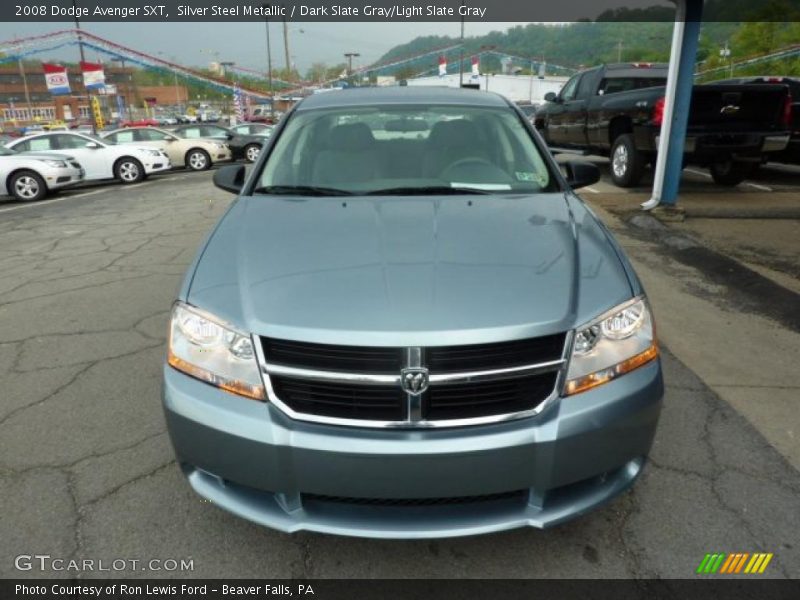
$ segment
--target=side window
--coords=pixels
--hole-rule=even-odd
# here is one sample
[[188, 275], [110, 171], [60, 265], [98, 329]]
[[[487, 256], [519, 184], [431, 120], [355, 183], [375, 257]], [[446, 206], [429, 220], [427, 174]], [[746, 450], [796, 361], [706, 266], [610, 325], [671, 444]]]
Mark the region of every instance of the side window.
[[61, 134], [61, 135], [52, 136], [54, 137], [55, 146], [59, 149], [75, 149], [84, 148], [88, 140], [78, 136]]
[[577, 88], [577, 97], [583, 99], [588, 98], [593, 95], [598, 73], [597, 71], [590, 71], [583, 75]]
[[631, 78], [611, 78], [603, 80], [600, 87], [604, 95], [622, 92], [634, 89], [635, 81]]
[[569, 101], [574, 99], [576, 95], [578, 84], [581, 78], [581, 73], [572, 77], [565, 85], [561, 93], [561, 98], [565, 101]]
[[221, 139], [226, 137], [226, 132], [218, 128], [206, 126], [202, 128], [202, 133], [203, 137], [215, 138], [216, 139]]
[[184, 137], [189, 138], [198, 138], [203, 137], [201, 131], [199, 127], [189, 127], [182, 130], [181, 129], [181, 133]]
[[116, 133], [115, 141], [118, 143], [128, 143], [134, 141], [134, 130], [125, 130]]
[[118, 135], [120, 134], [116, 133], [113, 133], [104, 136], [104, 139], [106, 139], [110, 141], [115, 143], [119, 141]]
[[138, 141], [163, 141], [168, 138], [167, 134], [155, 130], [149, 129], [141, 129], [136, 131]]

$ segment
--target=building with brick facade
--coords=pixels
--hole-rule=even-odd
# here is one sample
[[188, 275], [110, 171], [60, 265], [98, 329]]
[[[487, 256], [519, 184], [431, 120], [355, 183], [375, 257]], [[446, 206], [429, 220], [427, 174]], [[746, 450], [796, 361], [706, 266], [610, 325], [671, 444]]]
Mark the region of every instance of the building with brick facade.
[[[68, 67], [68, 75], [71, 91], [70, 95], [51, 95], [47, 89], [41, 63], [27, 62], [21, 64], [17, 62], [0, 65], [0, 123], [4, 129], [37, 123], [46, 123], [52, 121], [88, 121], [91, 117], [89, 97], [83, 86], [80, 72], [77, 66]], [[118, 117], [119, 96], [126, 113], [140, 114], [144, 105], [177, 106], [186, 104], [188, 97], [187, 88], [181, 85], [137, 86], [133, 78], [134, 68], [106, 64], [104, 68], [107, 83], [112, 94], [98, 94], [107, 118]]]

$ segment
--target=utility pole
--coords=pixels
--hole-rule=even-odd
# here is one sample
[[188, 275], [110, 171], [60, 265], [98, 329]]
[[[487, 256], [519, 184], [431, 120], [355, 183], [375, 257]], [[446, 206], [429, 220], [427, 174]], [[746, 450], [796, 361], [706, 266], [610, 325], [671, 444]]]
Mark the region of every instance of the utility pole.
[[352, 67], [352, 61], [354, 57], [358, 57], [361, 55], [358, 53], [351, 52], [343, 54], [347, 59], [348, 63], [348, 67], [347, 72], [348, 80], [352, 86], [352, 76], [353, 72]]
[[291, 80], [291, 62], [289, 46], [288, 30], [288, 26], [285, 15], [283, 18], [283, 33], [284, 41], [285, 61], [286, 75], [287, 79]]
[[[464, 41], [465, 25], [463, 13], [463, 8], [462, 13], [460, 25], [460, 42], [459, 65], [459, 87], [463, 87], [463, 72], [464, 50]], [[465, 2], [462, 0], [461, 5], [463, 7]]]
[[19, 71], [23, 82], [24, 92], [29, 113], [30, 120], [33, 120], [33, 110], [30, 97], [26, 74], [23, 63], [22, 58], [18, 58]]
[[265, 17], [266, 33], [267, 54], [268, 70], [269, 89], [270, 97], [270, 120], [274, 123], [274, 98], [273, 77], [271, 53], [270, 32], [270, 28], [268, 11], [270, 6], [269, 4], [264, 4], [265, 12], [267, 12], [267, 16]]
[[[82, 38], [80, 21], [77, 16], [78, 13], [76, 0], [72, 0], [75, 17], [74, 21], [76, 26], [79, 50], [81, 63], [85, 62], [85, 55]], [[93, 135], [97, 133], [96, 122], [95, 118], [91, 118], [91, 122]], [[89, 101], [89, 107], [91, 111], [92, 99], [91, 91], [87, 89], [87, 97]], [[81, 79], [83, 79], [82, 72], [81, 68]]]

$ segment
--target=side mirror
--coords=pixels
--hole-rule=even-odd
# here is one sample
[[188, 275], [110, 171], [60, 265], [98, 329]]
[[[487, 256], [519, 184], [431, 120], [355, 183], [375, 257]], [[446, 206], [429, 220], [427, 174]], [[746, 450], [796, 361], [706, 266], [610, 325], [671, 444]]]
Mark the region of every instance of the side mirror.
[[96, 149], [100, 147], [96, 142], [90, 141], [85, 144], [85, 147], [91, 149]]
[[567, 174], [567, 182], [573, 190], [591, 185], [599, 181], [601, 176], [599, 168], [595, 164], [583, 161], [569, 161], [564, 164]]
[[231, 193], [239, 194], [245, 182], [246, 174], [246, 170], [244, 165], [229, 165], [219, 169], [214, 173], [213, 180], [214, 185], [219, 188]]
[[230, 140], [231, 140], [236, 136], [232, 133], [226, 133], [225, 135], [225, 139]]
[[548, 102], [556, 102], [557, 98], [557, 97], [556, 93], [551, 91], [552, 92], [547, 92], [544, 97], [544, 100]]

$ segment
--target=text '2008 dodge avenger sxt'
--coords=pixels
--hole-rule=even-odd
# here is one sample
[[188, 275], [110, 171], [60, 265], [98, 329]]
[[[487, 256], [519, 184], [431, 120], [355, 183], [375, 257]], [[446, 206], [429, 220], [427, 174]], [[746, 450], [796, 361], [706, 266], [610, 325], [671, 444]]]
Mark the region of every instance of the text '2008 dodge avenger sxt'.
[[248, 177], [243, 166], [226, 167], [215, 174], [215, 185], [239, 195], [208, 237], [187, 274], [172, 312], [162, 398], [175, 455], [195, 492], [240, 517], [286, 532], [305, 530], [366, 537], [407, 538], [462, 536], [526, 526], [549, 527], [588, 512], [628, 488], [641, 472], [654, 437], [664, 392], [653, 317], [641, 284], [610, 233], [571, 190], [598, 181], [597, 167], [579, 162], [567, 163], [564, 176], [522, 114], [502, 96], [472, 90], [402, 87], [390, 89], [357, 89], [313, 95], [300, 102], [276, 131]]

